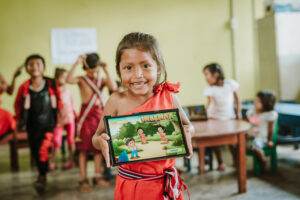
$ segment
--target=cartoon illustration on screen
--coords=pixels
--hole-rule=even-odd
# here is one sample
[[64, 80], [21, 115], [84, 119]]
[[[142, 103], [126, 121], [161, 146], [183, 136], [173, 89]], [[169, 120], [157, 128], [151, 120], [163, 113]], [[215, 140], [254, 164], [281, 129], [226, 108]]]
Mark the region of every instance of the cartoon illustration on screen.
[[184, 142], [184, 135], [182, 131], [179, 118], [177, 112], [173, 111], [168, 112], [154, 113], [150, 113], [138, 115], [134, 115], [119, 117], [111, 117], [106, 120], [109, 127], [109, 131], [112, 141], [112, 146], [114, 153], [114, 158], [117, 163], [124, 163], [129, 161], [133, 161], [171, 156], [183, 155], [187, 152], [185, 143]]

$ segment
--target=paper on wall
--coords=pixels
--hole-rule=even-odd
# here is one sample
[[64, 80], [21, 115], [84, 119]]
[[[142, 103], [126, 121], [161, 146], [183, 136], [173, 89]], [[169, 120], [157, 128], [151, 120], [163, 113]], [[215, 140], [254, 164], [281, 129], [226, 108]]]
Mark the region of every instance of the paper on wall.
[[77, 58], [80, 54], [92, 52], [97, 52], [97, 32], [95, 28], [55, 28], [51, 30], [51, 42], [52, 64], [70, 64], [74, 63]]

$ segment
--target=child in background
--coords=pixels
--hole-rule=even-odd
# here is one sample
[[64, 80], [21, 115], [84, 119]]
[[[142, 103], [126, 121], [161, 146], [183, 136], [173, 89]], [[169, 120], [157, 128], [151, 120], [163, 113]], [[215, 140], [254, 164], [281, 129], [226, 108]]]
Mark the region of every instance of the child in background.
[[63, 164], [63, 169], [70, 169], [74, 166], [73, 159], [73, 155], [75, 147], [74, 136], [75, 138], [75, 112], [73, 98], [71, 93], [66, 86], [66, 82], [67, 72], [65, 69], [61, 68], [56, 68], [55, 73], [55, 77], [56, 83], [59, 88], [63, 105], [63, 107], [58, 114], [57, 125], [54, 130], [54, 150], [53, 154], [52, 161], [50, 164], [50, 170], [54, 170], [56, 168], [55, 159], [57, 152], [60, 148], [62, 143], [63, 131], [64, 130], [66, 130], [66, 136], [68, 145], [69, 157], [68, 161]]
[[23, 66], [23, 64], [20, 68], [19, 66], [14, 73], [12, 81], [10, 85], [7, 84], [7, 82], [4, 77], [0, 73], [0, 140], [1, 142], [0, 143], [5, 143], [8, 141], [9, 137], [6, 137], [11, 134], [14, 129], [15, 131], [16, 125], [16, 123], [14, 118], [12, 114], [6, 110], [1, 107], [2, 101], [2, 94], [6, 92], [7, 93], [10, 95], [12, 95], [14, 90], [15, 85], [15, 81], [17, 77], [21, 74], [21, 69]]
[[[192, 154], [191, 135], [194, 131], [193, 127], [186, 116], [175, 95], [179, 90], [179, 85], [166, 82], [166, 72], [164, 62], [156, 40], [153, 36], [145, 33], [136, 32], [127, 34], [121, 41], [118, 46], [116, 56], [116, 69], [125, 90], [123, 91], [114, 93], [109, 99], [104, 109], [104, 115], [109, 115], [114, 116], [174, 108], [179, 108], [180, 114], [185, 132], [186, 140], [188, 144], [190, 156]], [[182, 190], [185, 186], [179, 176], [177, 171], [174, 166], [175, 164], [175, 159], [167, 159], [163, 160], [126, 164], [118, 167], [119, 173], [117, 177], [114, 198], [116, 200], [123, 200], [136, 199], [140, 200], [157, 199], [183, 199]], [[110, 166], [110, 160], [108, 143], [109, 137], [105, 132], [103, 120], [101, 120], [97, 131], [93, 138], [93, 144], [97, 149], [101, 149], [108, 166]]]
[[38, 177], [34, 185], [36, 190], [40, 194], [44, 192], [46, 188], [46, 177], [48, 170], [49, 153], [53, 144], [53, 130], [56, 125], [57, 113], [57, 109], [62, 107], [59, 91], [54, 80], [46, 77], [44, 77], [45, 66], [45, 61], [43, 57], [34, 53], [26, 58], [25, 65], [26, 72], [30, 75], [30, 79], [26, 81], [19, 88], [15, 103], [15, 108], [18, 126], [18, 129], [27, 131], [29, 144], [32, 156], [34, 159], [38, 169]]
[[[99, 151], [94, 148], [92, 144], [92, 137], [95, 132], [103, 114], [103, 108], [101, 96], [101, 88], [106, 85], [110, 91], [114, 91], [118, 88], [115, 83], [111, 78], [107, 68], [107, 64], [102, 62], [97, 53], [93, 53], [81, 56], [80, 56], [73, 65], [67, 76], [67, 82], [71, 84], [78, 84], [80, 92], [82, 103], [80, 114], [77, 123], [77, 130], [76, 137], [79, 141], [76, 141], [76, 146], [79, 151], [79, 163], [80, 173], [79, 190], [82, 192], [90, 192], [92, 189], [87, 178], [87, 153], [94, 153], [95, 176], [93, 180], [94, 185], [101, 187], [105, 187], [109, 186], [109, 182], [103, 177], [104, 170], [102, 164], [102, 158]], [[85, 76], [74, 76], [75, 69], [78, 65], [82, 65], [85, 72]], [[100, 78], [100, 68], [102, 68], [106, 76], [105, 79]]]
[[[207, 114], [208, 118], [212, 119], [223, 120], [236, 119], [240, 119], [240, 102], [238, 94], [239, 84], [233, 80], [225, 79], [224, 73], [222, 67], [216, 63], [212, 63], [207, 65], [203, 68], [203, 72], [207, 82], [210, 85], [204, 90], [204, 94], [207, 98]], [[216, 155], [218, 163], [218, 171], [225, 171], [225, 166], [223, 161], [220, 147], [213, 147], [214, 151]], [[233, 154], [233, 147], [230, 147], [231, 153]]]
[[264, 91], [257, 92], [256, 98], [254, 102], [254, 108], [247, 111], [246, 115], [248, 120], [253, 126], [249, 134], [249, 136], [253, 138], [253, 140], [250, 147], [258, 158], [262, 165], [263, 170], [266, 165], [266, 160], [263, 149], [266, 146], [272, 147], [274, 145], [272, 141], [274, 126], [278, 117], [278, 113], [274, 109], [275, 104], [276, 100], [274, 95], [272, 93]]

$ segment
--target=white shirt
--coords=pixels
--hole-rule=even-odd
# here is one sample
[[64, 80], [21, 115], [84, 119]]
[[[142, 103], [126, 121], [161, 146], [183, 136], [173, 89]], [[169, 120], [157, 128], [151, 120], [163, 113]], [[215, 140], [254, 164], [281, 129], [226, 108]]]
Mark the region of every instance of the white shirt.
[[256, 138], [254, 139], [259, 139], [264, 142], [267, 142], [268, 138], [268, 123], [270, 122], [274, 122], [276, 121], [278, 117], [278, 114], [275, 110], [261, 113], [256, 113], [255, 109], [251, 108], [253, 109], [248, 110], [246, 114], [248, 119], [253, 126], [254, 124], [254, 128], [257, 129], [253, 131], [256, 132], [251, 134]]
[[211, 97], [211, 101], [209, 105], [208, 104], [207, 112], [208, 118], [211, 118], [223, 120], [234, 119], [236, 116], [234, 110], [234, 92], [238, 91], [239, 87], [239, 85], [236, 81], [232, 80], [224, 80], [223, 86], [208, 86], [204, 91], [204, 96]]

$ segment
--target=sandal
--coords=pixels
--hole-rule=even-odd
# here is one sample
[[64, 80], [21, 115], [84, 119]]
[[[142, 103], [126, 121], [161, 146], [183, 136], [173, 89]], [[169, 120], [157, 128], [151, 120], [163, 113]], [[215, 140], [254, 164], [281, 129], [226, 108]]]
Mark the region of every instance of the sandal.
[[79, 181], [79, 191], [82, 193], [88, 193], [92, 191], [92, 188], [89, 183], [87, 179], [83, 179], [85, 180]]
[[108, 181], [103, 177], [94, 177], [93, 180], [93, 185], [97, 187], [103, 188], [107, 188], [107, 187], [111, 186], [110, 182]]

